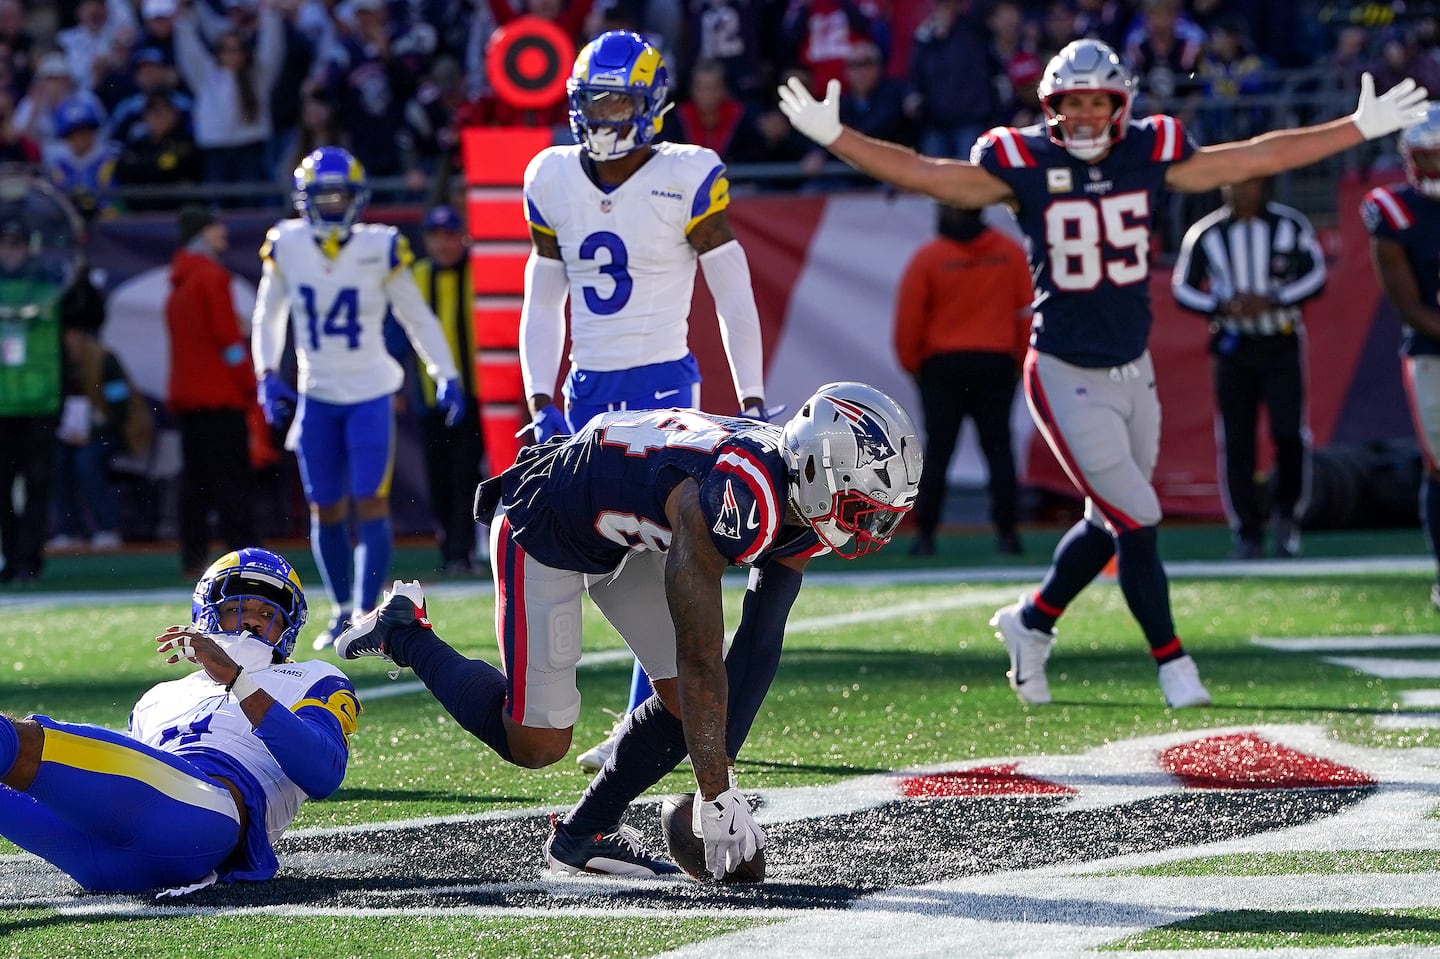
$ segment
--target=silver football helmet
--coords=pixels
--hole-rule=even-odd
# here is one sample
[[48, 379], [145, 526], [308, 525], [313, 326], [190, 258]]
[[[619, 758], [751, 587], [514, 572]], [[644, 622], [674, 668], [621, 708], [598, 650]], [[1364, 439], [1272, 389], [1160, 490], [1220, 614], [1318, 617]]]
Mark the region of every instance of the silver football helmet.
[[1427, 104], [1426, 116], [1423, 121], [1401, 131], [1399, 147], [1407, 179], [1416, 189], [1427, 196], [1440, 198], [1440, 102], [1433, 101]]
[[895, 400], [875, 388], [856, 382], [837, 382], [822, 387], [806, 401], [782, 430], [781, 447], [789, 472], [789, 495], [792, 503], [825, 544], [848, 560], [878, 549], [888, 542], [915, 501], [922, 465], [921, 446], [912, 419]]
[[[1045, 68], [1037, 89], [1050, 139], [1079, 159], [1088, 161], [1101, 155], [1125, 135], [1134, 102], [1135, 83], [1131, 73], [1111, 47], [1097, 40], [1086, 38], [1072, 41], [1051, 59]], [[1070, 122], [1059, 110], [1059, 102], [1066, 93], [1097, 92], [1110, 93], [1114, 107], [1109, 123], [1098, 133], [1079, 135], [1072, 131]]]

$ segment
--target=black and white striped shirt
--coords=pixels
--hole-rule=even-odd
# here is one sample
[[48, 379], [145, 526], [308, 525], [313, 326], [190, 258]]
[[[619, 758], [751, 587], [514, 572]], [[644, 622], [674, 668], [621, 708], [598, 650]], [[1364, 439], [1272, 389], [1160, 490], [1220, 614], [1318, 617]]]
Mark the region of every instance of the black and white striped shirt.
[[[1298, 210], [1268, 201], [1259, 217], [1238, 220], [1227, 205], [1196, 221], [1185, 234], [1172, 276], [1172, 293], [1182, 307], [1211, 315], [1224, 331], [1237, 335], [1264, 336], [1295, 332], [1301, 325], [1300, 303], [1320, 292], [1327, 280], [1324, 256], [1309, 221]], [[1270, 297], [1278, 306], [1251, 318], [1220, 313], [1225, 303], [1242, 292]]]

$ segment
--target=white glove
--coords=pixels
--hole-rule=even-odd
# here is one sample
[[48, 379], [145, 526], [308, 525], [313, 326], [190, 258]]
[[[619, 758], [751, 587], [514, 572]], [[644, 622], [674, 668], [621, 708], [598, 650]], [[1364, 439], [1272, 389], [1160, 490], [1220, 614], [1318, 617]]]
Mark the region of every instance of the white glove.
[[1358, 105], [1351, 118], [1366, 140], [1372, 140], [1414, 125], [1425, 119], [1427, 112], [1427, 90], [1408, 77], [1395, 85], [1379, 97], [1375, 96], [1373, 78], [1368, 71], [1361, 76], [1361, 88]]
[[706, 864], [715, 879], [719, 880], [737, 868], [744, 861], [752, 858], [766, 843], [766, 833], [753, 819], [747, 801], [737, 788], [731, 787], [712, 800], [702, 799], [697, 792], [692, 807], [692, 830], [695, 836], [703, 839]]
[[834, 78], [828, 82], [825, 101], [816, 101], [804, 84], [796, 77], [792, 76], [785, 85], [778, 88], [779, 108], [795, 129], [821, 146], [828, 147], [840, 136], [842, 126], [839, 119], [840, 81]]

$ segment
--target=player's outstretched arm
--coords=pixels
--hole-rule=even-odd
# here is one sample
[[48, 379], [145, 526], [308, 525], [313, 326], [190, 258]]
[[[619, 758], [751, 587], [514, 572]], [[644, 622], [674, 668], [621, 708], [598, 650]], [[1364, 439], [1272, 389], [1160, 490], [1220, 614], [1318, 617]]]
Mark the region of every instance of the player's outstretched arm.
[[1228, 183], [1272, 175], [1316, 162], [1368, 140], [1389, 135], [1425, 119], [1427, 91], [1408, 78], [1376, 97], [1371, 74], [1364, 73], [1357, 108], [1350, 116], [1303, 128], [1271, 132], [1248, 140], [1202, 147], [1188, 159], [1167, 168], [1166, 187], [1177, 192], [1204, 192]]
[[792, 77], [779, 91], [780, 109], [796, 129], [863, 173], [907, 191], [925, 194], [939, 201], [960, 207], [975, 208], [1006, 201], [1011, 195], [1009, 186], [980, 167], [964, 161], [924, 157], [906, 147], [869, 137], [842, 125], [839, 120], [840, 82], [831, 80], [824, 101], [817, 101], [799, 79]]

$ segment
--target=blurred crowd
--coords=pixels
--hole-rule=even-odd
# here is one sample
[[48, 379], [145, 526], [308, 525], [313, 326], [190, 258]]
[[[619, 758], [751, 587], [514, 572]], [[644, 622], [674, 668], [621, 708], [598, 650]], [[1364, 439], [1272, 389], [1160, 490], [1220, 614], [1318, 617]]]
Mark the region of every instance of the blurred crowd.
[[1403, 74], [1440, 90], [1440, 20], [1431, 4], [1292, 0], [553, 0], [17, 0], [0, 0], [0, 160], [38, 165], [90, 216], [178, 207], [176, 184], [203, 185], [210, 199], [266, 205], [282, 199], [297, 160], [318, 145], [344, 145], [400, 200], [423, 202], [446, 198], [459, 165], [457, 132], [465, 126], [522, 123], [566, 127], [566, 105], [522, 112], [501, 101], [486, 78], [486, 52], [497, 31], [525, 13], [552, 21], [579, 44], [606, 29], [642, 32], [666, 54], [676, 105], [662, 135], [714, 147], [730, 164], [786, 164], [790, 173], [761, 185], [835, 184], [819, 177], [825, 156], [788, 127], [772, 99], [777, 83], [798, 74], [818, 93], [833, 79], [843, 80], [842, 118], [860, 131], [914, 145], [929, 154], [964, 156], [978, 133], [997, 123], [1022, 125], [1038, 118], [1035, 88], [1046, 59], [1076, 36], [1095, 36], [1120, 49], [1135, 70], [1146, 105], [1182, 115], [1202, 143], [1246, 135], [1268, 124], [1265, 109], [1216, 108], [1217, 98], [1294, 91], [1286, 77], [1309, 68], [1313, 85], [1350, 91], [1362, 69], [1371, 69], [1381, 90]]

